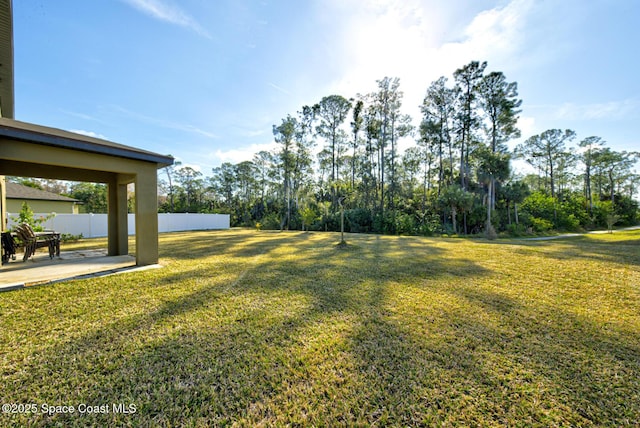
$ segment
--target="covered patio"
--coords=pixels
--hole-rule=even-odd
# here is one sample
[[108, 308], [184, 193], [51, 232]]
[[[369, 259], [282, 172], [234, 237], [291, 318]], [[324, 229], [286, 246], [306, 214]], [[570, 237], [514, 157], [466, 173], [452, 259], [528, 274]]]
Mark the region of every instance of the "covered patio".
[[[157, 170], [172, 163], [173, 158], [102, 140], [61, 130], [0, 117], [0, 175], [8, 175], [106, 183], [108, 188], [108, 256], [128, 255], [127, 198], [127, 185], [133, 183], [135, 187], [135, 206], [136, 264], [140, 266], [158, 263]], [[6, 227], [6, 215], [3, 208], [3, 231]], [[2, 207], [6, 206], [3, 198]]]
[[[10, 0], [0, 0], [0, 230], [5, 231], [7, 226], [6, 209], [6, 188], [4, 175], [105, 183], [108, 189], [108, 240], [106, 257], [115, 263], [121, 263], [114, 257], [129, 257], [127, 219], [127, 185], [135, 184], [135, 257], [132, 261], [137, 267], [158, 264], [157, 169], [173, 164], [173, 157], [159, 154], [116, 143], [50, 127], [14, 120], [12, 4]], [[27, 262], [21, 269], [11, 267], [11, 270], [28, 272], [35, 276], [34, 266], [53, 266], [63, 264], [64, 260], [54, 259], [51, 265]], [[4, 279], [9, 273], [8, 264], [0, 268], [0, 283], [7, 283]]]

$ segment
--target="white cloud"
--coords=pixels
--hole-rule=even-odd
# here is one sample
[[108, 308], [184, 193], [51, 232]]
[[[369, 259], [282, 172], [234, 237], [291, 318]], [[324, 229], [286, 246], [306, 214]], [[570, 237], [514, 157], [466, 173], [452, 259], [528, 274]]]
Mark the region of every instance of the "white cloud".
[[523, 116], [521, 115], [518, 119], [517, 126], [521, 133], [521, 138], [513, 139], [507, 142], [507, 145], [510, 150], [513, 150], [519, 144], [523, 143], [526, 139], [543, 131], [544, 130], [539, 129], [539, 125], [536, 121], [534, 117], [530, 116]]
[[620, 119], [629, 117], [637, 111], [639, 104], [637, 100], [631, 99], [626, 100], [605, 102], [606, 103], [596, 103], [579, 105], [574, 103], [565, 103], [555, 109], [554, 117], [558, 119], [569, 120], [583, 120]]
[[182, 162], [181, 158], [176, 157], [175, 160], [181, 163], [175, 167], [178, 169], [185, 167], [188, 167], [193, 169], [194, 170], [202, 173], [202, 166], [200, 165], [186, 162]]
[[216, 134], [207, 130], [202, 129], [190, 124], [181, 123], [168, 120], [160, 119], [148, 116], [135, 112], [131, 111], [119, 106], [111, 106], [114, 110], [130, 118], [164, 128], [177, 130], [196, 134], [204, 136], [210, 139], [220, 139], [219, 135]]
[[536, 133], [537, 125], [534, 117], [526, 116], [520, 116], [518, 120], [518, 128], [520, 129], [522, 138], [526, 139]]
[[273, 150], [277, 147], [277, 143], [271, 141], [270, 143], [254, 144], [244, 147], [225, 150], [219, 149], [210, 153], [209, 157], [213, 158], [218, 163], [229, 162], [235, 164], [240, 162], [252, 160], [255, 154], [261, 151], [269, 151]]
[[421, 103], [428, 85], [443, 74], [451, 80], [454, 71], [473, 60], [488, 60], [490, 70], [496, 69], [494, 63], [505, 64], [520, 51], [527, 15], [533, 6], [533, 0], [513, 0], [505, 6], [486, 10], [469, 19], [469, 23], [456, 34], [447, 34], [447, 39], [456, 41], [444, 42], [442, 37], [447, 25], [460, 17], [460, 13], [448, 13], [450, 22], [445, 21], [445, 13], [430, 2], [415, 0], [380, 0], [376, 2], [367, 2], [340, 0], [339, 12], [347, 14], [346, 22], [341, 24], [342, 31], [336, 44], [342, 51], [342, 77], [333, 83], [329, 91], [347, 96], [375, 91], [375, 81], [387, 76], [400, 78], [401, 88], [405, 94], [404, 104], [406, 112], [416, 119], [420, 116], [418, 107]]
[[269, 132], [269, 129], [256, 129], [254, 130], [241, 130], [241, 134], [243, 137], [250, 138], [258, 137], [264, 135]]
[[268, 82], [268, 85], [273, 88], [280, 92], [284, 93], [284, 94], [288, 95], [292, 94], [288, 90], [282, 87], [270, 82]]
[[85, 120], [99, 123], [104, 124], [108, 124], [105, 121], [95, 116], [90, 115], [85, 113], [76, 112], [63, 109], [59, 109], [62, 113], [76, 117]]
[[211, 39], [211, 35], [194, 19], [178, 7], [163, 0], [121, 0], [147, 15], [159, 20], [167, 22], [187, 28], [188, 28], [202, 36]]
[[182, 124], [171, 122], [164, 122], [164, 126], [175, 129], [184, 131], [198, 134], [206, 137], [212, 139], [216, 139], [221, 138], [217, 134], [201, 129], [192, 125], [186, 124]]
[[464, 31], [465, 39], [456, 46], [464, 53], [463, 57], [488, 58], [506, 58], [516, 54], [523, 41], [523, 37], [526, 21], [527, 13], [531, 11], [534, 3], [530, 0], [515, 0], [502, 8], [495, 8], [484, 11], [477, 15]]
[[71, 132], [82, 135], [95, 138], [106, 140], [108, 140], [109, 139], [105, 136], [101, 134], [96, 133], [92, 131], [80, 130], [76, 129], [69, 130], [69, 132]]

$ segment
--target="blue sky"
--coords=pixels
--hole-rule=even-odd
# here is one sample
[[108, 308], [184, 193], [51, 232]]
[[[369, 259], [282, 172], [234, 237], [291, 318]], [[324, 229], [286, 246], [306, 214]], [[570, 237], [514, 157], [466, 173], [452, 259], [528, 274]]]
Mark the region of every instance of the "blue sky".
[[248, 160], [256, 151], [273, 148], [272, 124], [329, 94], [339, 94], [348, 98], [376, 90], [376, 78], [399, 77], [405, 95], [403, 108], [418, 124], [420, 104], [429, 84], [443, 74], [451, 79], [454, 71], [472, 60], [488, 61], [488, 70], [503, 71], [509, 81], [517, 81], [523, 104], [519, 125], [524, 138], [551, 128], [573, 128], [581, 139], [591, 135], [601, 136], [614, 150], [640, 150], [640, 89], [637, 20], [640, 16], [640, 0], [466, 0], [448, 1], [422, 0], [305, 0], [301, 1], [197, 0], [19, 0], [14, 2], [14, 40], [16, 119], [79, 132], [173, 156], [207, 175], [222, 162]]

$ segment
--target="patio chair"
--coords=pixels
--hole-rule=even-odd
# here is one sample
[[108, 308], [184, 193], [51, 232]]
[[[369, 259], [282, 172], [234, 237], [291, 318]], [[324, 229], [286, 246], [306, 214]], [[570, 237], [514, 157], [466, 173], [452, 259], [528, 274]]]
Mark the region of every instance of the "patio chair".
[[26, 223], [22, 223], [16, 230], [17, 237], [22, 241], [25, 250], [23, 258], [25, 262], [29, 257], [33, 256], [38, 248], [48, 248], [50, 258], [53, 258], [55, 254], [59, 255], [59, 233], [48, 231], [50, 232], [43, 232], [37, 233], [32, 229], [30, 225]]
[[11, 234], [11, 232], [2, 232], [1, 236], [2, 252], [2, 264], [8, 263], [10, 259], [15, 260], [15, 256], [17, 249], [18, 245]]

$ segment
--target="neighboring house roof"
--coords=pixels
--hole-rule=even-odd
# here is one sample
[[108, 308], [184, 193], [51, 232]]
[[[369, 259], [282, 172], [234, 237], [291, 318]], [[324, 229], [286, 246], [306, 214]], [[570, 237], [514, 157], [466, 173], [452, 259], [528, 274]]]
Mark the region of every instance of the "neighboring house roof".
[[80, 202], [79, 200], [54, 193], [6, 181], [6, 195], [7, 199], [34, 200], [56, 201], [69, 202]]

